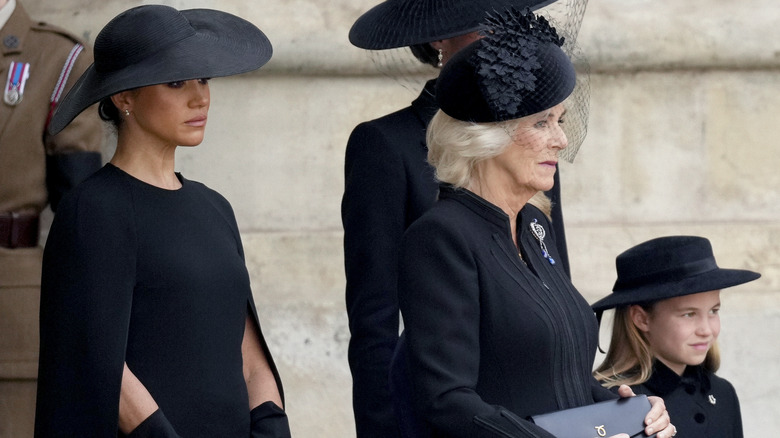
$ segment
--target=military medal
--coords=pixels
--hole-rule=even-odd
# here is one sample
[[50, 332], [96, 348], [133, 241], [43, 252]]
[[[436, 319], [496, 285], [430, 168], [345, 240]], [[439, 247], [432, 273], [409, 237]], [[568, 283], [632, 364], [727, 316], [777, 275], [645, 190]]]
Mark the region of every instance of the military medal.
[[11, 62], [9, 72], [7, 83], [4, 92], [4, 102], [10, 106], [14, 106], [19, 104], [23, 97], [24, 89], [26, 82], [29, 77], [30, 64], [21, 62]]

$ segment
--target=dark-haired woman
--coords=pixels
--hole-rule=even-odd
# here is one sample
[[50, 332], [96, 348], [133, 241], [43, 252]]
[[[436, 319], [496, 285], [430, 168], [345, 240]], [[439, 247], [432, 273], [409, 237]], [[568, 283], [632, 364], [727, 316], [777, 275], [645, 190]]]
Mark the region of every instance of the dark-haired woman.
[[[484, 38], [463, 49], [445, 65], [438, 79], [436, 96], [440, 106], [428, 129], [428, 157], [441, 184], [438, 202], [406, 230], [403, 241], [399, 277], [399, 298], [405, 326], [403, 347], [406, 351], [414, 409], [428, 433], [423, 436], [455, 438], [491, 437], [554, 438], [551, 433], [526, 419], [530, 416], [587, 405], [617, 397], [594, 379], [591, 372], [597, 346], [597, 323], [593, 312], [560, 266], [549, 216], [549, 200], [542, 193], [552, 187], [558, 156], [569, 144], [565, 125], [584, 126], [577, 122], [579, 100], [567, 101], [577, 84], [573, 65], [561, 48], [563, 41], [546, 21], [530, 12], [512, 11], [489, 18]], [[668, 438], [675, 434], [661, 400], [656, 397], [644, 420], [646, 433]], [[632, 396], [628, 387], [621, 388], [620, 396]]]
[[260, 30], [241, 18], [215, 10], [198, 9], [178, 11], [167, 6], [151, 5], [129, 9], [111, 20], [96, 37], [94, 62], [59, 106], [49, 128], [55, 134], [87, 107], [99, 101], [101, 117], [114, 123], [117, 131], [117, 148], [111, 162], [71, 192], [62, 202], [45, 247], [42, 281], [40, 359], [35, 433], [37, 437], [205, 437], [290, 437], [284, 408], [281, 382], [259, 326], [237, 225], [230, 204], [218, 193], [173, 171], [178, 146], [196, 146], [203, 140], [210, 102], [209, 78], [249, 72], [265, 64], [271, 56], [271, 44]]
[[[398, 432], [390, 401], [387, 376], [399, 333], [399, 313], [397, 281], [400, 244], [404, 231], [434, 203], [438, 189], [431, 167], [426, 160], [425, 130], [437, 109], [434, 79], [427, 82], [421, 93], [409, 106], [391, 114], [359, 124], [350, 135], [345, 155], [345, 186], [341, 208], [344, 237], [346, 284], [346, 305], [350, 326], [349, 363], [353, 380], [353, 405], [358, 438], [398, 437]], [[462, 48], [479, 38], [480, 22], [487, 12], [504, 9], [510, 6], [539, 8], [556, 0], [386, 0], [359, 17], [350, 31], [349, 38], [353, 45], [367, 50], [387, 50], [408, 46], [421, 63], [440, 68]], [[561, 209], [556, 207], [556, 232], [563, 233]], [[567, 263], [563, 252], [560, 262]]]

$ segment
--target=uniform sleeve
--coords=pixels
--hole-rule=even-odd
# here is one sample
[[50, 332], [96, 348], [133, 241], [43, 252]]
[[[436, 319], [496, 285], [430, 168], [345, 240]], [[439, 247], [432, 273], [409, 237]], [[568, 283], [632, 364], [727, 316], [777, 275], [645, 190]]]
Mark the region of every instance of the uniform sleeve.
[[[102, 165], [101, 150], [103, 139], [103, 123], [98, 116], [97, 105], [93, 105], [80, 114], [64, 129], [56, 135], [43, 134], [46, 151], [46, 181], [50, 205], [55, 212], [60, 200], [65, 193], [99, 169]], [[76, 59], [75, 65], [70, 74], [60, 100], [61, 101], [76, 81], [92, 62], [91, 50], [86, 46]]]
[[74, 193], [63, 201], [62, 209], [55, 217], [44, 252], [40, 312], [40, 350], [35, 437], [117, 437], [118, 405], [135, 279], [135, 257], [136, 239], [131, 208], [115, 197], [97, 197], [87, 193]]
[[441, 435], [455, 438], [490, 437], [535, 437], [554, 438], [549, 433], [500, 406], [491, 405], [482, 400], [476, 390], [479, 372], [480, 344], [480, 277], [472, 250], [459, 232], [440, 222], [422, 219], [411, 226], [404, 238], [399, 279], [399, 298], [404, 321], [409, 356], [408, 361], [417, 410], [428, 425]]
[[370, 124], [361, 124], [351, 134], [347, 147], [345, 161], [345, 188], [341, 211], [344, 230], [344, 249], [346, 280], [346, 304], [351, 334], [348, 356], [353, 379], [353, 404], [358, 436], [397, 436], [396, 425], [391, 406], [388, 384], [389, 365], [398, 338], [399, 322], [399, 310], [397, 294], [397, 268], [400, 243], [405, 229], [406, 177], [403, 163], [382, 130]]

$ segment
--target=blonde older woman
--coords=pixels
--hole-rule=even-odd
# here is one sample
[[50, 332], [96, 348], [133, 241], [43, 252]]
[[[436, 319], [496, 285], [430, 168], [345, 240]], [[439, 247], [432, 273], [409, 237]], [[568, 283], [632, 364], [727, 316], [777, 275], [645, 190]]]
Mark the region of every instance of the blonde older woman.
[[[594, 313], [566, 276], [550, 233], [549, 202], [539, 193], [551, 188], [559, 155], [569, 144], [563, 128], [568, 112], [576, 112], [564, 102], [576, 87], [575, 67], [561, 49], [562, 40], [547, 22], [531, 13], [514, 11], [491, 18], [484, 38], [460, 51], [444, 68], [439, 77], [436, 96], [441, 108], [428, 128], [429, 159], [441, 184], [437, 203], [409, 228], [404, 237], [399, 280], [399, 295], [405, 327], [405, 339], [400, 348], [406, 350], [413, 402], [426, 434], [437, 437], [554, 437], [551, 433], [525, 419], [529, 416], [586, 405], [618, 397], [598, 384], [591, 372], [597, 346], [597, 324]], [[645, 419], [645, 432], [667, 438], [675, 435], [662, 401], [656, 397]], [[623, 396], [633, 395], [627, 387], [620, 389]]]

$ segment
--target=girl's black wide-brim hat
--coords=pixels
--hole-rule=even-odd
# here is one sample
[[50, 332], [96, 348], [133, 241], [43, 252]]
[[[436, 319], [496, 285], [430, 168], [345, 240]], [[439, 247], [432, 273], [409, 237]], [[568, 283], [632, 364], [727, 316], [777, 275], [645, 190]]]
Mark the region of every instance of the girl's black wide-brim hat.
[[626, 305], [647, 303], [670, 298], [732, 287], [758, 279], [761, 274], [748, 270], [719, 268], [716, 263], [710, 242], [706, 238], [694, 236], [668, 236], [650, 240], [633, 247], [617, 256], [616, 263], [618, 277], [613, 289], [613, 293], [593, 304], [592, 308], [599, 313], [611, 308]]
[[446, 39], [480, 30], [486, 13], [504, 10], [511, 7], [535, 10], [555, 2], [557, 0], [386, 0], [371, 9], [358, 18], [351, 28], [349, 34], [349, 41], [356, 47], [372, 50], [381, 50], [416, 45]]
[[94, 62], [83, 74], [59, 104], [49, 126], [50, 133], [57, 134], [82, 111], [102, 99], [122, 91], [151, 85], [195, 79], [228, 76], [247, 72], [260, 68], [272, 57], [272, 47], [270, 41], [256, 26], [237, 16], [217, 10], [203, 9], [178, 10], [164, 5], [143, 5], [123, 12], [111, 20], [98, 34], [94, 47]]

